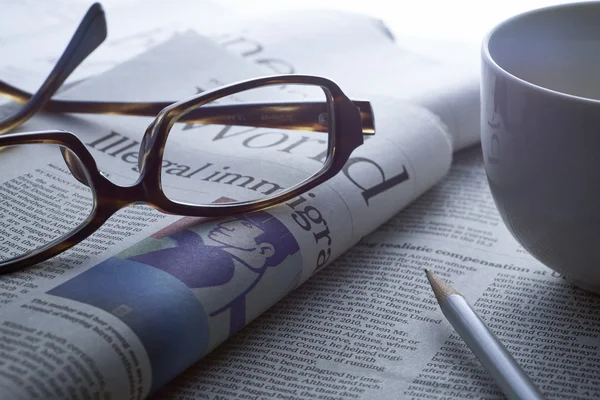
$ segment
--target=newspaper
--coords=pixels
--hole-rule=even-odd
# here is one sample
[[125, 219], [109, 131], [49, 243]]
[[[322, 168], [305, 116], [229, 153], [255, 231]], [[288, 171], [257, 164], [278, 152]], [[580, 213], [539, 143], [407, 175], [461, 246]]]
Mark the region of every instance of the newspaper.
[[[211, 1], [177, 0], [171, 2], [169, 7], [188, 11], [184, 13], [161, 13], [164, 3], [159, 0], [133, 1], [123, 6], [111, 5], [106, 8], [109, 37], [67, 80], [67, 86], [105, 71], [167, 40], [175, 34], [191, 29], [210, 37], [224, 47], [259, 65], [264, 75], [299, 72], [317, 74], [332, 78], [342, 85], [348, 93], [359, 97], [375, 93], [421, 105], [440, 117], [450, 133], [455, 151], [479, 142], [479, 69], [477, 49], [461, 46], [455, 43], [432, 43], [422, 39], [394, 37], [380, 20], [352, 13], [327, 10], [305, 10], [290, 12], [267, 13], [261, 18], [245, 19], [236, 12]], [[0, 50], [12, 56], [0, 61], [0, 74], [5, 81], [31, 91], [37, 89], [58, 58], [76, 25], [77, 16], [83, 15], [83, 7], [70, 8], [69, 15], [58, 13], [66, 7], [55, 6], [52, 12], [43, 9], [45, 30], [25, 37], [18, 36], [0, 43]], [[8, 4], [22, 13], [28, 13], [30, 8], [26, 3]], [[139, 22], [134, 25], [127, 23], [133, 19]], [[198, 24], [198, 15], [202, 15], [202, 24]]]
[[[216, 2], [205, 0], [173, 0], [168, 3], [170, 8], [186, 11], [164, 13], [165, 2], [158, 0], [121, 0], [103, 3], [109, 35], [105, 42], [76, 69], [66, 81], [66, 87], [106, 71], [168, 40], [174, 35], [193, 28], [197, 31], [206, 33], [216, 29], [217, 24], [233, 25], [239, 17], [235, 10], [223, 6]], [[54, 0], [42, 3], [30, 0], [0, 0], [0, 22], [3, 34], [0, 40], [0, 49], [5, 56], [0, 61], [0, 78], [24, 90], [36, 91], [56, 63], [91, 3], [83, 1]]]
[[[181, 255], [191, 240], [205, 260], [208, 248], [219, 248], [231, 256], [234, 251], [213, 240], [221, 229], [242, 229], [241, 217], [215, 221], [201, 221], [164, 215], [142, 206], [122, 210], [91, 238], [62, 255], [28, 270], [0, 277], [0, 391], [6, 398], [174, 398], [250, 399], [345, 398], [502, 398], [496, 387], [439, 312], [421, 269], [431, 268], [463, 292], [549, 398], [597, 398], [599, 393], [597, 298], [571, 286], [527, 255], [504, 228], [489, 194], [478, 147], [458, 153], [448, 172], [457, 137], [432, 111], [407, 102], [405, 97], [368, 95], [376, 114], [377, 134], [354, 153], [355, 166], [307, 195], [266, 211], [248, 222], [277, 231], [287, 253], [285, 259], [257, 274], [239, 274], [262, 258], [235, 254], [233, 278], [222, 285], [193, 287], [181, 276], [152, 265], [158, 254]], [[187, 33], [104, 74], [70, 89], [62, 95], [69, 98], [160, 100], [186, 97], [205, 87], [264, 74], [264, 70], [234, 56], [226, 46]], [[28, 122], [21, 130], [60, 128], [77, 132], [108, 177], [123, 185], [136, 179], [132, 156], [149, 119], [108, 116], [90, 117], [43, 115]], [[9, 189], [25, 196], [39, 195], [28, 181], [48, 179], [45, 159], [28, 159], [27, 165], [14, 161]], [[207, 140], [243, 150], [244, 135], [230, 136], [212, 132]], [[22, 202], [0, 202], [2, 216], [21, 212]], [[168, 70], [173, 78], [168, 84], [160, 76]], [[313, 71], [318, 71], [320, 57], [313, 57]], [[241, 322], [250, 324], [229, 338]], [[397, 184], [379, 186], [395, 176]], [[174, 63], [184, 52], [186, 62]]]
[[600, 393], [598, 296], [575, 287], [528, 255], [514, 240], [502, 223], [490, 195], [479, 149], [473, 148], [457, 153], [449, 174], [436, 186], [273, 307], [226, 343], [156, 394], [155, 399], [225, 398], [230, 399], [303, 399], [307, 398], [340, 399], [501, 399], [505, 398], [489, 375], [442, 315], [424, 275], [424, 267], [435, 271], [464, 295], [548, 399], [596, 399]]
[[[479, 69], [478, 48], [464, 48], [455, 44], [447, 44], [445, 52], [421, 39], [394, 38], [380, 21], [356, 14], [337, 11], [318, 10], [298, 10], [293, 12], [285, 12], [254, 19], [238, 21], [233, 27], [228, 26], [214, 32], [211, 36], [224, 47], [256, 63], [271, 73], [290, 73], [297, 72], [319, 74], [336, 80], [351, 95], [361, 96], [374, 93], [408, 101], [429, 109], [441, 118], [450, 133], [455, 151], [479, 142]], [[353, 40], [343, 40], [344, 36]]]
[[[3, 276], [2, 335], [12, 345], [2, 350], [8, 361], [0, 369], [0, 386], [14, 397], [58, 397], [81, 391], [116, 398], [142, 398], [162, 386], [268, 308], [424, 192], [447, 173], [452, 153], [451, 143], [440, 120], [429, 111], [388, 98], [371, 98], [377, 121], [377, 134], [352, 155], [351, 168], [309, 193], [280, 206], [252, 215], [211, 222], [186, 221], [139, 206], [121, 211], [93, 237], [67, 253], [24, 272]], [[71, 98], [158, 100], [157, 95], [180, 99], [195, 94], [195, 90], [263, 74], [261, 70], [209, 40], [188, 32], [98, 77], [81, 83], [62, 95]], [[132, 183], [138, 175], [130, 153], [134, 152], [150, 119], [109, 116], [89, 117], [42, 115], [26, 123], [19, 130], [37, 130], [50, 126], [75, 132], [92, 152], [102, 172], [120, 184]], [[30, 184], [59, 183], [65, 173], [51, 167], [41, 154], [23, 166], [18, 155], [10, 154], [15, 164], [4, 187], [3, 218], [27, 211], [21, 199], [45, 193], [48, 201], [57, 189]], [[215, 256], [232, 272], [221, 285], [193, 283], [210, 275], [210, 265], [195, 267], [196, 275], [187, 279], [166, 265], [157, 268], [149, 265], [160, 258], [158, 252], [171, 249], [184, 258], [187, 252], [196, 253], [198, 262]], [[264, 240], [283, 256], [262, 258], [254, 251], [235, 251], [249, 246], [221, 245], [213, 238], [222, 230], [243, 230], [245, 220], [279, 236], [277, 241]], [[177, 159], [185, 159], [194, 142], [209, 142], [245, 153], [244, 143], [253, 132], [226, 135], [219, 131], [198, 133], [191, 129]], [[50, 367], [53, 363], [65, 368], [45, 369], [43, 381], [34, 369], [16, 376], [13, 369], [33, 361], [29, 356]], [[12, 229], [27, 231], [48, 228], [28, 218]], [[219, 195], [237, 199], [241, 188], [221, 184]], [[27, 340], [39, 338], [35, 349], [50, 347], [54, 350], [27, 354]], [[284, 170], [268, 178], [284, 182], [289, 174]], [[278, 148], [261, 149], [268, 161]], [[185, 63], [172, 63], [172, 59], [186, 53]], [[238, 240], [254, 240], [252, 235], [242, 233]], [[177, 79], [159, 79], [164, 73]], [[278, 149], [290, 146], [280, 142]], [[213, 280], [222, 278], [215, 272]]]

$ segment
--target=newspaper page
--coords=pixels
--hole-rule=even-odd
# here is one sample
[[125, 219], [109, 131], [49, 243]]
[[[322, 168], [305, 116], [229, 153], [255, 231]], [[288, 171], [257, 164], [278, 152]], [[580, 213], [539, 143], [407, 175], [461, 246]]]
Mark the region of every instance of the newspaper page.
[[488, 188], [480, 150], [473, 148], [458, 153], [449, 174], [442, 182], [314, 276], [243, 330], [157, 394], [156, 399], [372, 399], [504, 399], [503, 395], [485, 370], [443, 316], [425, 277], [424, 268], [434, 271], [463, 294], [548, 399], [597, 399], [600, 395], [600, 324], [598, 296], [575, 287], [528, 255], [509, 234], [498, 215]]
[[[353, 153], [349, 166], [338, 176], [303, 196], [263, 212], [216, 221], [202, 221], [164, 215], [144, 206], [130, 207], [116, 214], [92, 237], [64, 254], [26, 270], [1, 277], [2, 313], [0, 317], [0, 391], [8, 398], [143, 398], [154, 392], [306, 280], [439, 181], [448, 172], [453, 148], [442, 124], [430, 111], [389, 98], [372, 98], [378, 133]], [[260, 70], [220, 46], [191, 32], [180, 36], [96, 78], [84, 82], [63, 93], [64, 98], [92, 98], [96, 100], [160, 100], [186, 97], [221, 84], [262, 74]], [[25, 231], [35, 246], [35, 233], [41, 233], [53, 224], [53, 215], [60, 215], [62, 223], [77, 216], [76, 192], [64, 183], [69, 171], [48, 161], [47, 154], [28, 155], [11, 150], [4, 153], [10, 174], [3, 175], [2, 226], [8, 226], [3, 242], [10, 253]], [[142, 117], [41, 115], [26, 123], [19, 131], [56, 128], [77, 132], [108, 179], [122, 185], [132, 184], [137, 177], [137, 154], [142, 135], [150, 120]], [[182, 170], [184, 164], [222, 145], [242, 156], [258, 151], [247, 143], [266, 137], [270, 132], [209, 127], [199, 132], [190, 128], [170, 163], [162, 166]], [[282, 160], [291, 144], [278, 140], [261, 148], [266, 160]], [[237, 199], [250, 189], [211, 178], [219, 186], [218, 197]], [[267, 178], [284, 186], [290, 171], [275, 168]], [[49, 206], [37, 219], [28, 209], [28, 198]], [[322, 162], [322, 157], [303, 157], [305, 164]], [[283, 92], [280, 99], [294, 99], [295, 94]]]
[[[184, 32], [192, 28], [199, 32], [209, 31], [219, 25], [231, 25], [239, 17], [236, 11], [211, 0], [173, 0], [168, 3], [169, 10], [182, 10], [182, 12], [165, 12], [165, 2], [158, 0], [132, 0], [127, 2], [115, 1], [102, 4], [105, 13], [108, 35], [106, 39], [73, 73], [67, 81], [67, 86], [106, 71], [168, 40], [175, 34]], [[55, 0], [40, 2], [28, 0], [0, 0], [0, 25], [2, 29], [0, 40], [0, 49], [4, 56], [0, 61], [0, 79], [25, 90], [35, 91], [54, 67], [92, 2]]]
[[256, 63], [271, 73], [307, 73], [328, 76], [344, 87], [350, 95], [367, 96], [371, 94], [386, 95], [420, 105], [430, 110], [442, 119], [451, 135], [455, 151], [479, 142], [479, 49], [451, 43], [445, 44], [445, 50], [418, 39], [392, 36], [381, 21], [363, 15], [331, 10], [294, 10], [241, 21], [232, 26], [222, 26], [212, 35], [221, 45]]
[[[123, 6], [111, 5], [107, 7], [108, 39], [73, 73], [68, 82], [74, 83], [104, 71], [166, 40], [176, 33], [191, 29], [211, 37], [224, 47], [259, 65], [266, 74], [298, 73], [317, 74], [329, 77], [340, 83], [351, 96], [366, 97], [372, 94], [385, 95], [423, 106], [441, 118], [451, 135], [455, 151], [479, 142], [479, 56], [478, 50], [455, 43], [435, 44], [414, 38], [393, 36], [381, 21], [367, 16], [332, 10], [301, 10], [290, 12], [268, 13], [260, 18], [248, 19], [214, 2], [208, 1], [178, 0], [170, 3], [170, 8], [186, 10], [186, 13], [160, 12], [165, 3], [157, 0], [147, 1], [133, 1]], [[0, 76], [7, 82], [32, 91], [36, 89], [53, 66], [77, 24], [77, 18], [72, 11], [57, 22], [56, 11], [46, 14], [52, 25], [42, 33], [0, 43], [0, 49], [11, 56], [0, 62]], [[23, 14], [29, 7], [23, 3], [11, 3], [11, 7]], [[197, 15], [202, 15], [202, 23], [198, 23]], [[139, 22], [133, 25], [127, 22], [133, 19]]]

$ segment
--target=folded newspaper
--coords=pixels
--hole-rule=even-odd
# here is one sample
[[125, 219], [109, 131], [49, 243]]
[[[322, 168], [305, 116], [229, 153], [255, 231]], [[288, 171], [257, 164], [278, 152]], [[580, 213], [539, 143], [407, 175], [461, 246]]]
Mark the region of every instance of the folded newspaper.
[[[304, 196], [261, 212], [217, 220], [206, 220], [162, 214], [144, 205], [123, 209], [92, 237], [63, 254], [22, 272], [0, 276], [0, 399], [142, 399], [241, 399], [502, 398], [501, 393], [439, 312], [422, 270], [429, 267], [462, 291], [549, 398], [597, 398], [600, 394], [600, 377], [598, 341], [600, 299], [571, 286], [527, 255], [503, 227], [488, 191], [478, 146], [454, 153], [478, 141], [477, 73], [406, 49], [371, 18], [335, 12], [285, 14], [244, 22], [233, 29], [182, 33], [64, 91], [61, 98], [128, 101], [180, 99], [222, 84], [276, 72], [319, 73], [338, 81], [346, 93], [372, 101], [378, 133], [355, 151], [342, 173]], [[45, 114], [28, 121], [20, 130], [64, 129], [76, 133], [91, 151], [101, 170], [112, 180], [125, 186], [137, 179], [137, 148], [150, 118]], [[9, 252], [28, 232], [52, 228], [28, 213], [28, 201], [44, 202], [52, 211], [70, 190], [59, 185], [62, 173], [40, 158], [9, 161], [0, 180], [0, 252]], [[289, 135], [270, 141], [267, 130], [189, 129], [176, 160], [190, 159], [198, 146], [227, 146], [240, 152], [262, 151], [266, 157], [293, 144]], [[232, 180], [219, 195], [234, 197], [245, 187]], [[283, 183], [288, 175], [283, 170], [274, 172]], [[168, 165], [182, 170], [183, 162]]]

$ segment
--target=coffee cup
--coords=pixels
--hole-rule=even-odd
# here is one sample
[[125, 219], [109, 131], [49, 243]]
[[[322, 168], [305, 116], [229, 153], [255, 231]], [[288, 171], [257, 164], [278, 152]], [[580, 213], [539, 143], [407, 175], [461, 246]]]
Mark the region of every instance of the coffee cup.
[[499, 212], [508, 229], [525, 249], [544, 264], [581, 288], [600, 294], [600, 3], [577, 3], [534, 10], [514, 17], [495, 27], [485, 38], [482, 45], [481, 128], [482, 150], [490, 189]]

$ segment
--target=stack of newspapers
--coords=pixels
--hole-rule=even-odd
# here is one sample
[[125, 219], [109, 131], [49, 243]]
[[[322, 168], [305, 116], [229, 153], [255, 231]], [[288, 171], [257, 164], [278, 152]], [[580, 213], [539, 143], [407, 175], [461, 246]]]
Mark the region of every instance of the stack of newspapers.
[[[176, 101], [222, 85], [259, 76], [294, 73], [322, 75], [335, 81], [352, 98], [369, 99], [374, 109], [376, 133], [354, 152], [343, 171], [328, 182], [291, 201], [254, 214], [211, 220], [163, 214], [142, 204], [122, 209], [91, 237], [65, 253], [25, 270], [0, 276], [0, 398], [5, 399], [369, 399], [500, 399], [503, 395], [439, 311], [423, 270], [432, 269], [464, 294], [544, 393], [559, 398], [600, 398], [600, 299], [573, 287], [529, 256], [505, 229], [488, 190], [479, 140], [479, 87], [478, 50], [433, 45], [393, 35], [379, 19], [337, 11], [311, 10], [276, 13], [250, 18], [211, 2], [178, 0], [167, 2], [132, 0], [107, 9], [108, 39], [74, 74], [56, 97], [61, 99], [107, 101]], [[0, 79], [33, 92], [51, 68], [84, 11], [58, 0], [45, 4], [3, 1], [0, 30]], [[74, 133], [85, 143], [104, 175], [122, 186], [136, 182], [139, 145], [151, 118], [108, 115], [93, 116], [41, 113], [19, 128], [20, 132], [63, 129]], [[26, 198], [44, 199], [51, 211], [62, 198], [46, 195], [62, 189], [42, 157], [1, 164], [0, 185], [18, 190], [19, 203], [0, 197], [0, 252], [10, 252], [10, 245], [27, 238], [13, 228], [12, 221], [31, 221]], [[287, 151], [295, 145], [294, 137], [263, 129], [216, 128], [189, 132], [190, 148], [207, 143], [264, 151]], [[17, 106], [7, 100], [0, 104], [0, 115], [7, 114]], [[174, 159], [169, 166], [187, 174], [190, 168]], [[259, 255], [263, 245], [271, 250], [268, 257]], [[248, 233], [247, 224], [261, 231], [258, 235]], [[229, 240], [214, 240], [226, 230]], [[214, 165], [212, 174], [224, 173]], [[229, 187], [237, 185], [229, 174]]]

